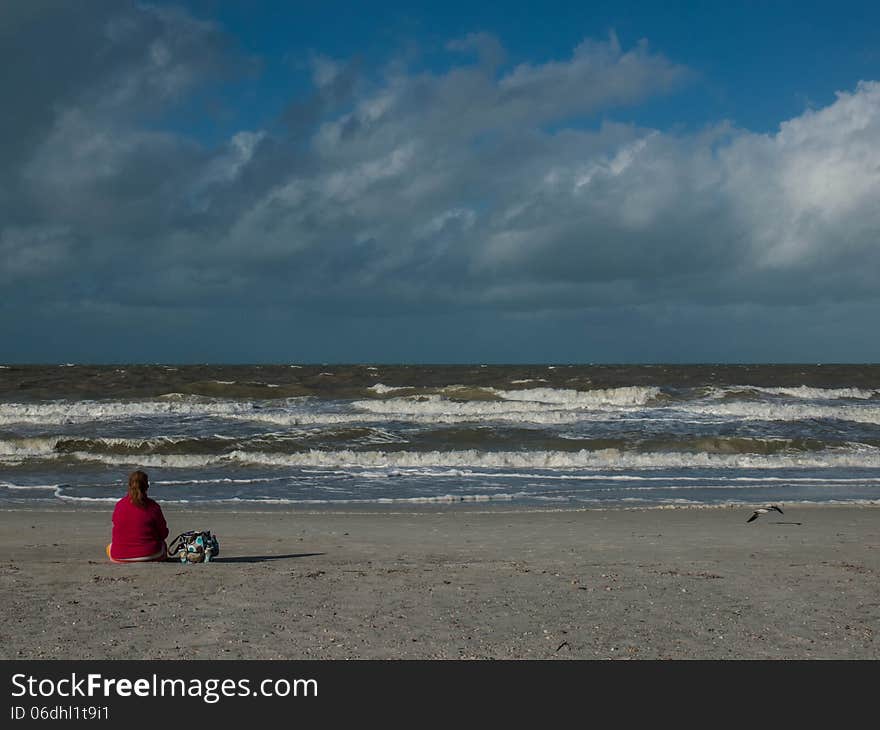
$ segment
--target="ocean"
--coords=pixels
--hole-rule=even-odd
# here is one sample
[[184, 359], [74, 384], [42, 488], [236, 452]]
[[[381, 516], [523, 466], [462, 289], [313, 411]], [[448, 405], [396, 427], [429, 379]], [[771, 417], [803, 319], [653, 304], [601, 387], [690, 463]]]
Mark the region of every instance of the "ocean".
[[149, 472], [152, 497], [164, 503], [315, 506], [498, 503], [535, 507], [665, 507], [722, 504], [876, 502], [880, 497], [880, 365], [471, 365], [467, 366], [351, 365], [141, 365], [71, 366], [0, 366], [0, 506], [114, 502], [124, 493], [129, 471], [139, 468]]

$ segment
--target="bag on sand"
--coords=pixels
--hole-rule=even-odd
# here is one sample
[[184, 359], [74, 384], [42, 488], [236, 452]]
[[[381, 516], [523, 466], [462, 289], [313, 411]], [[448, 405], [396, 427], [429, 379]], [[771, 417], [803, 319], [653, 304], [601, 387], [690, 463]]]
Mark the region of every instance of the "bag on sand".
[[187, 531], [177, 536], [170, 544], [168, 550], [168, 558], [177, 559], [182, 563], [198, 563], [209, 562], [219, 554], [219, 542], [216, 536], [209, 531]]

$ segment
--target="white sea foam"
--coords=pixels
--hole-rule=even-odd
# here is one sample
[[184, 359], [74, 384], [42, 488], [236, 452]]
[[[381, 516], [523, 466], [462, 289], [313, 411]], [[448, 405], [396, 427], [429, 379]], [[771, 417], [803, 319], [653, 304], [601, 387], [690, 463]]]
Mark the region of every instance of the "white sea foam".
[[146, 401], [56, 401], [45, 403], [0, 403], [0, 424], [31, 423], [65, 424], [142, 417], [167, 416], [185, 417], [214, 416], [226, 417], [243, 414], [254, 410], [254, 404], [246, 401], [207, 401], [185, 396], [172, 397], [170, 393], [168, 399]]
[[[526, 493], [500, 494], [470, 494], [454, 495], [450, 494], [389, 498], [342, 498], [332, 499], [310, 498], [274, 498], [262, 497], [246, 498], [238, 496], [208, 500], [200, 500], [200, 502], [231, 504], [299, 505], [373, 504], [378, 505], [401, 504], [466, 503], [507, 501], [530, 496]], [[113, 503], [119, 500], [118, 495], [111, 497], [88, 497], [69, 494], [64, 490], [70, 488], [63, 485], [53, 488], [55, 498], [71, 502], [94, 502]], [[190, 500], [183, 499], [163, 498], [162, 502], [168, 504], [189, 504]]]
[[[60, 425], [150, 417], [227, 419], [269, 423], [287, 427], [326, 424], [374, 423], [389, 420], [426, 424], [448, 424], [486, 421], [545, 424], [550, 425], [623, 418], [673, 419], [682, 420], [689, 414], [694, 417], [713, 417], [724, 420], [782, 420], [834, 419], [880, 425], [880, 405], [868, 402], [832, 404], [802, 402], [720, 401], [658, 401], [661, 391], [654, 387], [629, 387], [581, 391], [568, 389], [538, 388], [515, 390], [485, 388], [493, 400], [456, 400], [455, 395], [462, 386], [450, 386], [441, 394], [357, 400], [349, 403], [323, 401], [312, 397], [289, 398], [279, 401], [260, 401], [215, 399], [170, 392], [154, 400], [134, 401], [57, 401], [34, 403], [0, 403], [0, 426], [17, 423]], [[392, 393], [399, 388], [378, 383], [370, 389], [379, 394]], [[835, 394], [848, 393], [866, 396], [872, 391], [852, 391], [838, 388]], [[824, 396], [813, 400], [832, 400], [829, 390]]]
[[54, 496], [59, 499], [66, 501], [85, 502], [110, 503], [116, 503], [119, 499], [119, 495], [107, 497], [98, 497], [76, 496], [67, 495], [64, 491], [65, 488], [70, 488], [64, 485], [60, 485], [54, 489]]
[[355, 440], [359, 443], [366, 444], [376, 444], [407, 443], [408, 441], [405, 436], [386, 430], [375, 428], [370, 430], [365, 434]]
[[598, 406], [621, 406], [625, 407], [644, 406], [659, 395], [661, 391], [656, 387], [631, 386], [625, 387], [579, 391], [570, 389], [536, 388], [521, 390], [508, 390], [488, 389], [507, 401], [518, 401], [522, 402], [559, 405], [570, 408], [590, 408]]
[[[372, 401], [355, 401], [352, 405], [355, 409], [378, 416], [408, 419], [424, 422], [450, 423], [458, 421], [493, 420], [507, 420], [543, 423], [565, 423], [577, 421], [595, 410], [602, 413], [643, 407], [660, 393], [658, 388], [628, 387], [587, 391], [546, 388], [519, 390], [501, 390], [487, 387], [487, 392], [501, 399], [490, 401], [464, 401], [452, 400], [440, 394], [413, 396]], [[445, 390], [454, 394], [454, 387]]]
[[612, 449], [571, 452], [549, 451], [523, 452], [484, 452], [473, 450], [416, 452], [404, 451], [329, 451], [313, 450], [293, 454], [283, 453], [234, 451], [224, 455], [190, 454], [148, 454], [126, 455], [73, 452], [65, 456], [85, 461], [114, 465], [131, 465], [134, 457], [142, 467], [165, 468], [198, 468], [215, 465], [232, 464], [271, 467], [313, 467], [351, 469], [463, 468], [467, 467], [516, 469], [579, 470], [666, 469], [700, 468], [738, 469], [828, 468], [861, 467], [880, 468], [880, 449], [865, 447], [861, 449], [782, 455], [683, 453], [630, 453]]
[[396, 391], [405, 390], [408, 388], [404, 387], [387, 386], [381, 383], [377, 383], [366, 389], [377, 393], [378, 394], [384, 394]]
[[5, 457], [23, 458], [46, 455], [52, 453], [59, 438], [36, 437], [7, 440], [0, 440], [0, 461]]
[[182, 486], [202, 484], [258, 484], [283, 481], [288, 480], [288, 476], [280, 477], [237, 478], [188, 479], [182, 480], [173, 480], [151, 479], [151, 484], [155, 485], [172, 486]]
[[51, 491], [56, 489], [58, 485], [22, 485], [4, 481], [0, 481], [0, 488], [11, 490], [30, 491]]
[[[750, 500], [730, 498], [709, 503], [683, 497], [673, 497], [657, 499], [632, 496], [609, 500], [585, 494], [559, 495], [520, 491], [507, 493], [445, 494], [404, 497], [348, 498], [239, 497], [220, 498], [198, 501], [202, 503], [265, 505], [335, 505], [342, 506], [350, 504], [367, 505], [409, 505], [444, 503], [473, 503], [506, 502], [523, 499], [541, 503], [570, 503], [595, 505], [608, 504], [604, 509], [617, 509], [616, 504], [638, 505], [638, 509], [668, 510], [673, 509], [688, 509], [749, 508], [761, 503]], [[814, 500], [786, 498], [785, 505], [859, 505], [868, 506], [880, 504], [880, 500], [863, 498]], [[118, 495], [110, 497], [90, 497], [71, 494], [65, 491], [71, 487], [60, 485], [52, 488], [55, 498], [69, 502], [112, 503], [118, 501]], [[165, 498], [161, 502], [168, 504], [190, 504], [192, 500]]]
[[[408, 404], [401, 406], [395, 403], [385, 410], [380, 406], [363, 408], [367, 412], [354, 413], [289, 411], [265, 409], [230, 415], [231, 419], [268, 423], [284, 427], [336, 424], [352, 424], [375, 423], [390, 420], [421, 424], [438, 424], [443, 425], [489, 421], [545, 424], [550, 425], [575, 423], [581, 421], [614, 418], [618, 415], [610, 410], [592, 413], [550, 409], [535, 411], [527, 405], [506, 407], [502, 404], [479, 402], [453, 403], [448, 401], [441, 401], [437, 395], [437, 400], [414, 407]], [[359, 408], [368, 401], [360, 401], [354, 404]]]
[[17, 451], [9, 447], [5, 447], [6, 453], [0, 450], [0, 464], [9, 467], [20, 466], [26, 463], [36, 461], [34, 460], [46, 461], [58, 459], [60, 455], [50, 449], [41, 449], [36, 447], [30, 448], [22, 448]]
[[685, 412], [698, 415], [720, 417], [728, 419], [777, 421], [793, 421], [815, 419], [833, 419], [861, 423], [880, 424], [880, 406], [866, 405], [829, 405], [786, 403], [745, 402], [701, 404], [696, 403], [680, 404], [676, 407]]
[[[188, 439], [186, 436], [169, 436], [145, 438], [98, 437], [79, 438], [75, 436], [27, 437], [10, 440], [0, 440], [0, 455], [21, 453], [25, 454], [40, 453], [56, 449], [59, 443], [75, 441], [89, 441], [108, 448], [117, 447], [122, 447], [131, 449], [148, 448], [166, 445], [172, 445]], [[213, 438], [235, 438], [217, 435]]]
[[745, 392], [750, 392], [808, 400], [837, 400], [844, 399], [865, 400], [880, 397], [880, 391], [876, 390], [853, 388], [817, 388], [806, 386], [786, 387], [739, 386], [733, 385], [711, 389], [709, 397], [722, 398], [732, 393]]

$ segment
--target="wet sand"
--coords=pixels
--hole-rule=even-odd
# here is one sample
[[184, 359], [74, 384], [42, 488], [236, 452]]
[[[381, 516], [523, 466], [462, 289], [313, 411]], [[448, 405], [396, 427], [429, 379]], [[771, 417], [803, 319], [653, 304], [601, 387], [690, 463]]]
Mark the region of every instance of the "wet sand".
[[880, 506], [788, 506], [747, 525], [750, 508], [551, 511], [453, 506], [345, 512], [164, 507], [172, 536], [187, 529], [211, 529], [221, 540], [221, 557], [210, 565], [153, 564], [111, 565], [102, 553], [110, 532], [110, 508], [58, 507], [0, 510], [0, 658], [5, 659], [724, 659], [877, 659], [880, 655]]

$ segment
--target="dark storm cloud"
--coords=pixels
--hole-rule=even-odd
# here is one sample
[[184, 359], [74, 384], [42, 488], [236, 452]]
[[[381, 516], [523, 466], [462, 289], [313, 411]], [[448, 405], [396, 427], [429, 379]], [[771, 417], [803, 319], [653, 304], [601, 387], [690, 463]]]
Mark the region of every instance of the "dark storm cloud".
[[37, 2], [5, 5], [1, 11], [4, 42], [0, 44], [0, 64], [6, 71], [1, 87], [7, 112], [1, 116], [0, 175], [0, 246], [6, 257], [0, 273], [8, 287], [22, 286], [26, 294], [42, 294], [42, 284], [57, 297], [78, 301], [84, 290], [103, 289], [102, 279], [137, 269], [132, 260], [186, 220], [185, 202], [197, 187], [201, 172], [212, 161], [200, 145], [157, 126], [164, 110], [181, 101], [187, 93], [230, 72], [230, 48], [219, 28], [173, 9], [108, 2], [80, 4]]
[[614, 38], [584, 41], [564, 59], [512, 64], [499, 40], [485, 33], [450, 40], [445, 71], [416, 70], [396, 59], [380, 70], [311, 54], [312, 94], [292, 99], [281, 117], [238, 132], [216, 147], [176, 131], [166, 114], [232, 73], [242, 60], [218, 26], [170, 8], [93, 2], [20, 4], [0, 10], [0, 84], [5, 110], [0, 116], [0, 276], [9, 304], [104, 313], [141, 305], [183, 311], [291, 305], [305, 311], [373, 313], [473, 310], [519, 313], [592, 308], [770, 305], [871, 300], [875, 295], [880, 221], [880, 84], [864, 82], [829, 106], [787, 121], [772, 135], [758, 135], [722, 124], [695, 134], [673, 134], [609, 120], [654, 95], [673, 93], [694, 75], [643, 43], [626, 50]]

